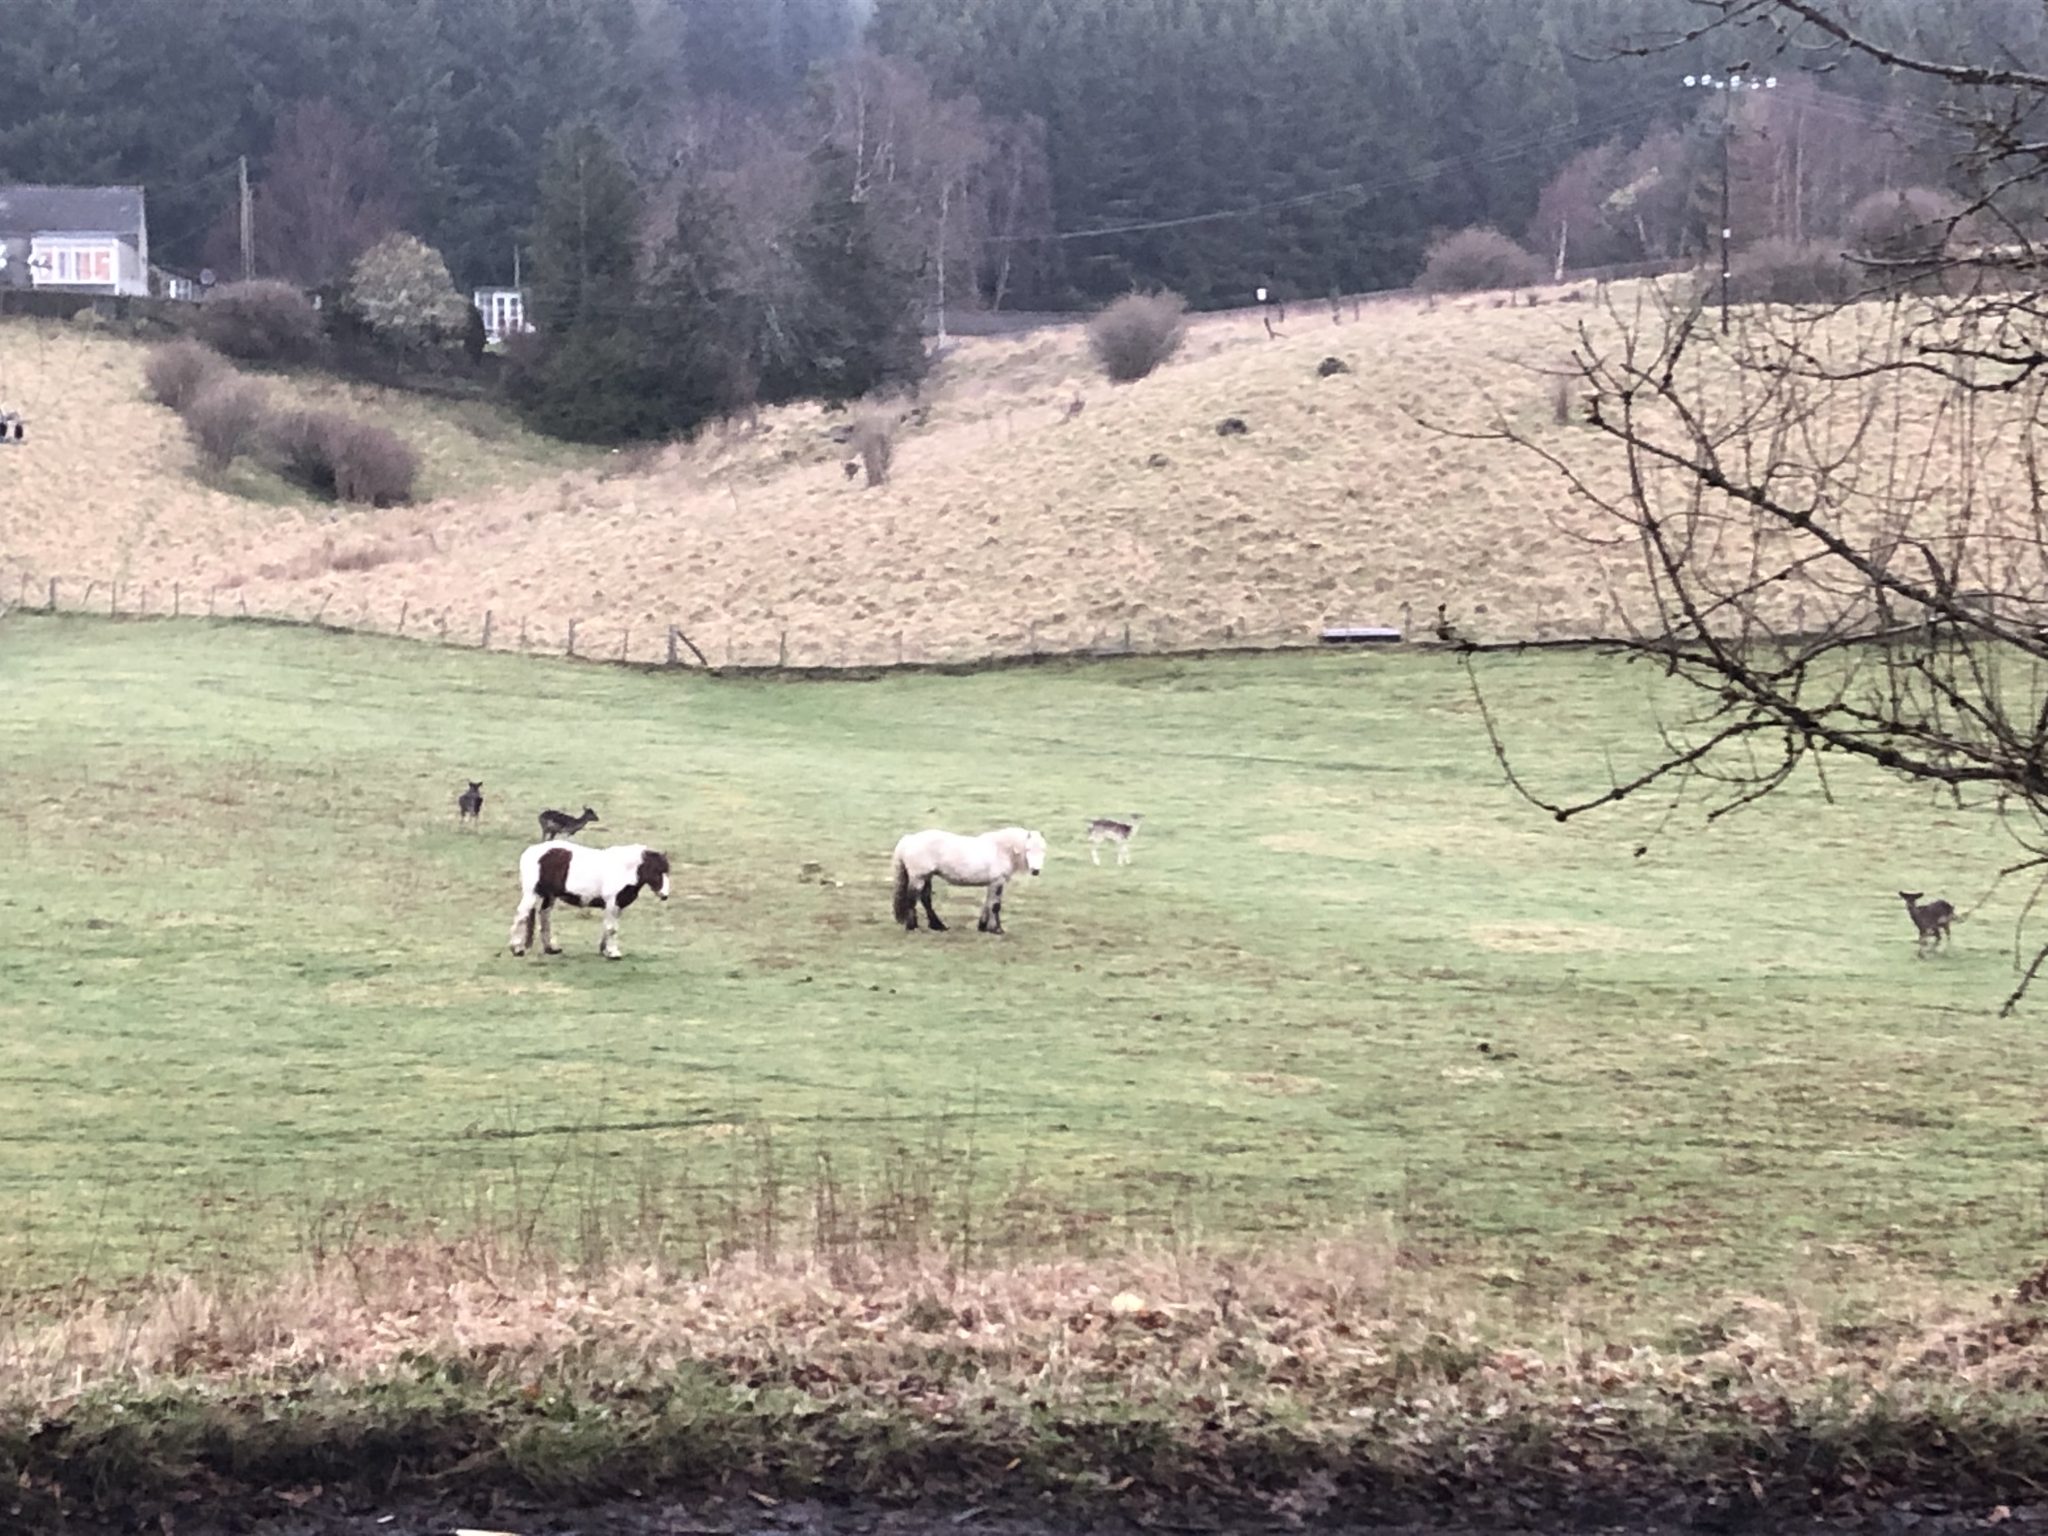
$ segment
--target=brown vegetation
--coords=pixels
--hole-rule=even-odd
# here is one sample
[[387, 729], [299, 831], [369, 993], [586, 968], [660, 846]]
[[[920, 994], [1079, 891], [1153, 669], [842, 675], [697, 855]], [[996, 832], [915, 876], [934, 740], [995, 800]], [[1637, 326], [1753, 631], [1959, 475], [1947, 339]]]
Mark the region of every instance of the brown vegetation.
[[1185, 301], [1176, 293], [1130, 294], [1105, 307], [1088, 325], [1088, 337], [1096, 360], [1106, 377], [1114, 382], [1129, 383], [1148, 376], [1176, 354], [1186, 335]]
[[188, 403], [183, 413], [185, 424], [204, 466], [218, 473], [255, 447], [268, 410], [265, 393], [260, 385], [224, 369], [209, 380]]
[[180, 412], [215, 378], [228, 366], [217, 352], [190, 338], [180, 338], [153, 349], [144, 364], [144, 373], [150, 394], [158, 403]]
[[1430, 245], [1416, 288], [1423, 293], [1442, 295], [1529, 286], [1542, 280], [1543, 270], [1537, 259], [1505, 234], [1490, 228], [1469, 228], [1443, 237]]
[[303, 293], [291, 284], [268, 279], [227, 285], [215, 291], [199, 311], [198, 327], [201, 338], [225, 356], [260, 365], [282, 366], [306, 363], [318, 352], [321, 340], [319, 316]]

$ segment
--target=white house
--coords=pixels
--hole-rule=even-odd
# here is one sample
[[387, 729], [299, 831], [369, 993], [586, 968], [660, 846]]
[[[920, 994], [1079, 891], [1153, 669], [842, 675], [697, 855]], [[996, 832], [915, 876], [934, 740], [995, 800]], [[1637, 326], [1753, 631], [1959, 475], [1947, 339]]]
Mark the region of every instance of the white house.
[[151, 292], [144, 188], [138, 187], [73, 187], [0, 184], [0, 287], [25, 287], [75, 293], [146, 296]]
[[526, 321], [524, 292], [518, 288], [491, 287], [474, 289], [473, 302], [482, 316], [487, 339], [491, 345], [501, 344], [508, 336], [531, 333], [534, 328]]

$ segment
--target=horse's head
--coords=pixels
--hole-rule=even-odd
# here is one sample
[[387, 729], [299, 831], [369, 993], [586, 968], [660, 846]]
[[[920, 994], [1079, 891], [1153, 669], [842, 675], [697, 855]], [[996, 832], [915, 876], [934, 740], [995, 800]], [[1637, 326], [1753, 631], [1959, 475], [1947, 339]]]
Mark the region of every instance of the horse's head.
[[1035, 830], [1025, 832], [1022, 844], [1022, 852], [1025, 864], [1031, 875], [1036, 876], [1041, 873], [1047, 849], [1046, 841], [1041, 833]]
[[669, 860], [665, 854], [649, 849], [644, 849], [636, 873], [637, 883], [652, 890], [664, 902], [670, 898]]

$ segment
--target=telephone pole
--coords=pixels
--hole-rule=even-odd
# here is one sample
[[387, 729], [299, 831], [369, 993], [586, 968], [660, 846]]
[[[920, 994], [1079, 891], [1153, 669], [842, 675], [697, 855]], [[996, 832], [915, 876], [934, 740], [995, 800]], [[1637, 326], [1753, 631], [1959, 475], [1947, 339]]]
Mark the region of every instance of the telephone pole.
[[245, 282], [254, 277], [253, 243], [253, 214], [249, 181], [247, 156], [238, 156], [239, 224], [242, 277]]
[[1730, 244], [1732, 236], [1730, 202], [1731, 144], [1735, 124], [1733, 102], [1738, 92], [1775, 89], [1778, 83], [1776, 76], [1761, 78], [1737, 72], [1721, 78], [1706, 74], [1684, 76], [1683, 83], [1687, 89], [1711, 89], [1722, 94], [1723, 110], [1720, 133], [1719, 242], [1719, 273], [1718, 296], [1721, 332], [1729, 332], [1729, 297], [1731, 273]]

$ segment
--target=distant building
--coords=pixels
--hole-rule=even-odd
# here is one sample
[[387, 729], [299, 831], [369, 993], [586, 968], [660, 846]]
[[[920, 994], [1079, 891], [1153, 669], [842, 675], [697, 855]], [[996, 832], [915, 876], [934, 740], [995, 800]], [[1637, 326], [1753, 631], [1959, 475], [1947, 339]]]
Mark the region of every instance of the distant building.
[[491, 345], [498, 345], [510, 336], [531, 333], [535, 328], [526, 321], [524, 293], [520, 288], [478, 288], [474, 291], [473, 302], [482, 316], [487, 339]]
[[100, 295], [148, 296], [152, 292], [144, 191], [141, 187], [76, 187], [0, 184], [0, 286]]

